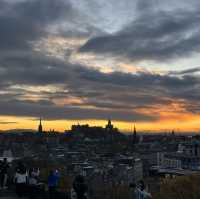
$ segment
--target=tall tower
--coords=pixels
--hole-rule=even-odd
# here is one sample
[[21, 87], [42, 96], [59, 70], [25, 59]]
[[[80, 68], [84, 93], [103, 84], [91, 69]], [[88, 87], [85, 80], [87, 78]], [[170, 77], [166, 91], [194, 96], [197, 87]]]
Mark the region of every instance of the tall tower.
[[110, 131], [113, 130], [113, 126], [111, 120], [109, 118], [108, 123], [106, 126], [106, 129]]
[[114, 137], [113, 132], [113, 127], [111, 119], [110, 120], [109, 118], [108, 123], [105, 128], [107, 132], [108, 132], [110, 137], [110, 141], [113, 141]]
[[38, 133], [42, 133], [43, 132], [42, 123], [41, 116], [40, 118], [40, 122], [38, 128]]
[[137, 135], [136, 126], [134, 125], [133, 137], [132, 138], [133, 144], [136, 144], [137, 140]]

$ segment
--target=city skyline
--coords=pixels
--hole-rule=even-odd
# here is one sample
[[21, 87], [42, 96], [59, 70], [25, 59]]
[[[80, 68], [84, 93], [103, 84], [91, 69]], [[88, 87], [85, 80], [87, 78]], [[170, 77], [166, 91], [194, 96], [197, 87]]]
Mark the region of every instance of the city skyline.
[[[130, 133], [134, 132], [134, 127], [136, 127], [138, 132], [141, 133], [170, 133], [174, 132], [178, 134], [181, 133], [199, 133], [199, 128], [193, 128], [187, 129], [187, 124], [183, 125], [183, 129], [177, 128], [169, 128], [168, 123], [164, 124], [164, 125], [159, 123], [155, 127], [154, 125], [156, 124], [142, 124], [138, 123], [122, 122], [112, 120], [113, 125], [121, 132], [124, 133]], [[63, 133], [67, 130], [70, 130], [73, 125], [85, 125], [87, 124], [92, 127], [94, 126], [99, 127], [103, 127], [104, 129], [108, 122], [108, 120], [76, 120], [56, 120], [50, 121], [52, 120], [45, 120], [43, 117], [42, 122], [42, 127], [45, 133], [46, 132], [56, 131], [62, 133]], [[2, 126], [6, 127], [5, 128], [1, 128], [2, 131], [17, 130], [25, 130], [38, 131], [38, 127], [40, 123], [40, 118], [20, 118], [16, 119], [16, 117], [12, 118], [13, 117], [8, 117], [9, 121], [12, 121], [12, 119], [15, 119], [15, 122], [1, 122]], [[193, 126], [198, 126], [198, 121], [193, 121], [197, 124]]]
[[132, 125], [136, 124], [138, 131], [152, 131], [161, 132], [174, 130], [180, 132], [200, 132], [200, 96], [199, 92], [200, 84], [200, 69], [199, 65], [200, 57], [200, 19], [200, 3], [195, 0], [187, 2], [181, 0], [164, 2], [160, 0], [127, 0], [116, 2], [116, 0], [90, 0], [86, 1], [60, 0], [1, 0], [0, 5], [1, 9], [0, 14], [0, 106], [0, 130], [17, 129], [37, 129], [37, 119], [41, 116], [45, 120], [44, 130], [54, 129], [62, 132], [73, 124], [82, 123], [87, 123], [93, 126], [105, 126], [107, 118], [111, 118], [117, 128], [123, 131], [130, 131]]

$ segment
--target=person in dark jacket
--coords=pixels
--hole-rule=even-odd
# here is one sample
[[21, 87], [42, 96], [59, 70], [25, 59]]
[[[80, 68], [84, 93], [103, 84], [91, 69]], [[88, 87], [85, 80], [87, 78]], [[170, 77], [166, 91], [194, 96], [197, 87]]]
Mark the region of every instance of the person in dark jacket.
[[7, 158], [4, 158], [3, 162], [1, 164], [0, 168], [0, 172], [1, 180], [0, 178], [1, 183], [0, 183], [2, 188], [7, 188], [8, 177], [8, 173], [9, 165], [7, 161]]
[[130, 183], [129, 187], [131, 190], [131, 199], [136, 199], [136, 184], [133, 182], [134, 183]]
[[77, 197], [77, 199], [87, 199], [87, 195], [88, 187], [85, 182], [84, 177], [82, 175], [78, 175], [75, 179], [73, 184], [73, 188], [76, 193]]
[[56, 191], [58, 184], [59, 179], [59, 175], [58, 171], [55, 171], [51, 170], [48, 177], [48, 181], [49, 197], [51, 199], [56, 199]]

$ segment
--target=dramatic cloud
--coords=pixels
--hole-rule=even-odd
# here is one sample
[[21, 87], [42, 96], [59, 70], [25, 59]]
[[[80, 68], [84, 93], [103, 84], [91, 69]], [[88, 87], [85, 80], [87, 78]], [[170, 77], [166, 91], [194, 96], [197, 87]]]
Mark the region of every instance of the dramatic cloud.
[[188, 69], [181, 71], [173, 71], [169, 74], [174, 75], [179, 75], [194, 74], [200, 72], [200, 67], [196, 67], [194, 68]]
[[[179, 0], [175, 3], [171, 0], [167, 3], [160, 0], [138, 1], [125, 0], [121, 2], [101, 0], [101, 2], [94, 0], [85, 1], [59, 0], [1, 0], [0, 5], [0, 57], [0, 116], [33, 117], [42, 116], [49, 120], [62, 119], [95, 119], [100, 120], [110, 118], [120, 121], [156, 122], [162, 119], [162, 114], [170, 111], [179, 114], [199, 114], [200, 84], [199, 67], [190, 67], [181, 69], [181, 64], [178, 69], [173, 71], [168, 67], [164, 68], [158, 65], [167, 62], [177, 67], [177, 60], [181, 60], [187, 56], [191, 57], [198, 54], [200, 49], [200, 11], [200, 5], [193, 0], [189, 4]], [[151, 64], [152, 59], [157, 65], [159, 70], [153, 70]], [[2, 120], [0, 124], [9, 124], [9, 122]], [[141, 67], [141, 62], [146, 62], [145, 67]]]
[[155, 11], [152, 7], [154, 8], [151, 3], [143, 3], [145, 2], [139, 4], [140, 11], [143, 7], [145, 12], [141, 11], [142, 13], [137, 18], [117, 32], [113, 34], [110, 34], [90, 39], [80, 50], [82, 52], [91, 52], [95, 53], [112, 55], [117, 56], [129, 58], [131, 60], [136, 61], [145, 60], [168, 61], [175, 58], [181, 58], [192, 53], [200, 51], [200, 42], [199, 38], [200, 30], [199, 26], [200, 24], [200, 17], [199, 6], [195, 8], [191, 9], [186, 9], [166, 10], [159, 9]]
[[[89, 118], [102, 119], [111, 116], [115, 119], [122, 120], [146, 120], [159, 119], [157, 117], [139, 113], [140, 108], [153, 108], [170, 105], [179, 100], [184, 100], [186, 107], [190, 112], [192, 110], [187, 108], [187, 104], [193, 103], [199, 100], [198, 89], [199, 91], [200, 81], [198, 77], [190, 76], [180, 76], [162, 75], [147, 73], [128, 74], [124, 73], [116, 72], [106, 74], [93, 69], [90, 69], [80, 65], [74, 65], [65, 63], [54, 59], [54, 63], [49, 59], [53, 66], [49, 67], [49, 61], [38, 60], [37, 65], [39, 68], [38, 73], [33, 73], [38, 67], [33, 67], [31, 74], [26, 70], [26, 75], [22, 71], [14, 73], [7, 73], [4, 80], [6, 83], [6, 79], [12, 79], [12, 84], [5, 88], [5, 92], [1, 93], [2, 114], [15, 114], [23, 116], [36, 116], [42, 113], [48, 118], [54, 119], [58, 118], [63, 119]], [[44, 85], [48, 86], [53, 85], [57, 85], [55, 88], [45, 89]], [[15, 84], [19, 85], [22, 84], [27, 86], [21, 87], [12, 87], [13, 83]], [[28, 84], [30, 86], [37, 85], [38, 89], [27, 88]], [[24, 74], [24, 78], [17, 78], [20, 74]], [[59, 67], [59, 70], [55, 70], [54, 66]], [[24, 68], [22, 62], [20, 62], [21, 67]]]
[[0, 41], [0, 49], [5, 51], [9, 49], [12, 50], [16, 49], [17, 50], [21, 50], [25, 48], [29, 47], [30, 43], [36, 40], [40, 37], [45, 34], [47, 26], [51, 24], [63, 16], [65, 12], [69, 12], [71, 8], [70, 9], [70, 5], [62, 4], [60, 0], [56, 1], [48, 0], [41, 1], [37, 0], [32, 0], [28, 1], [24, 1], [17, 3], [13, 4], [7, 3], [3, 1], [0, 2], [0, 6], [3, 5], [5, 12], [2, 11], [0, 15], [1, 34]]

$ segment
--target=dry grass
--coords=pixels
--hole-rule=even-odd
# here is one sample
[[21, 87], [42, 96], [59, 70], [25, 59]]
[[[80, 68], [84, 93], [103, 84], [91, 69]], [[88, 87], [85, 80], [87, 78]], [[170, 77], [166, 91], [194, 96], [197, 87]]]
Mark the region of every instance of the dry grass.
[[160, 193], [155, 194], [154, 198], [157, 199], [200, 199], [200, 175], [194, 175], [192, 176], [178, 177], [174, 179], [171, 179], [163, 181], [162, 185], [161, 183]]

